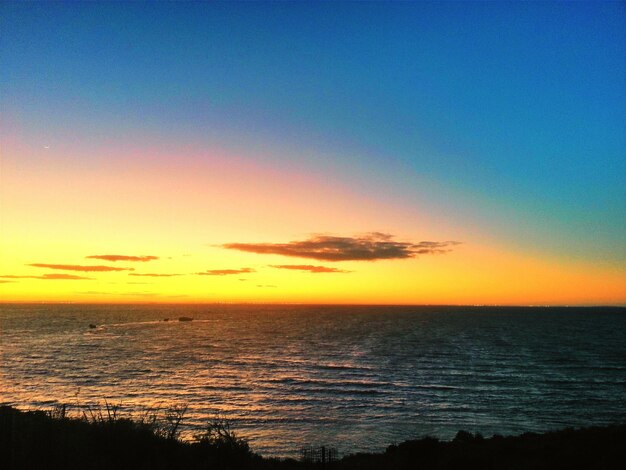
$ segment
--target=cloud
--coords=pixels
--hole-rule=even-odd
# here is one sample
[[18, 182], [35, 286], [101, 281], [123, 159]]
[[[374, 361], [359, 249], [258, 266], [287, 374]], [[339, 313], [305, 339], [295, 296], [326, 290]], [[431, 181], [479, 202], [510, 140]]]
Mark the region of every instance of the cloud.
[[449, 247], [460, 245], [462, 242], [454, 241], [435, 242], [431, 241], [422, 241], [412, 246], [414, 255], [427, 254], [444, 254], [453, 250]]
[[116, 255], [91, 255], [86, 257], [88, 259], [97, 259], [114, 262], [120, 261], [139, 262], [146, 262], [159, 259], [159, 257], [150, 255], [144, 256], [138, 256]]
[[438, 242], [428, 241], [423, 241], [416, 243], [394, 241], [392, 235], [378, 232], [373, 232], [362, 236], [352, 237], [343, 237], [320, 235], [314, 236], [306, 240], [283, 243], [230, 243], [222, 245], [223, 248], [259, 254], [270, 254], [335, 262], [340, 261], [372, 261], [386, 259], [405, 259], [427, 254], [442, 254], [451, 251], [451, 247], [459, 244], [461, 242], [449, 241]]
[[270, 265], [270, 267], [281, 269], [298, 270], [303, 271], [307, 271], [313, 273], [347, 273], [351, 271], [342, 270], [337, 268], [328, 267], [324, 266], [302, 265]]
[[13, 283], [17, 281], [9, 280], [0, 279], [0, 283]]
[[275, 285], [256, 285], [257, 288], [277, 288], [277, 286]]
[[158, 296], [161, 294], [150, 292], [126, 292], [124, 293], [120, 293], [117, 295], [132, 296], [136, 296], [153, 297]]
[[133, 296], [154, 297], [158, 296], [161, 294], [149, 292], [116, 292], [94, 291], [83, 291], [81, 292], [76, 292], [76, 294], [89, 295], [114, 295]]
[[91, 278], [80, 276], [68, 274], [45, 274], [42, 276], [38, 277], [38, 279], [44, 279], [65, 280], [93, 280], [93, 278]]
[[52, 269], [73, 271], [94, 272], [119, 271], [134, 271], [134, 268], [122, 268], [106, 266], [96, 266], [74, 265], [55, 264], [37, 263], [33, 263], [28, 266]]
[[251, 268], [243, 268], [239, 269], [232, 269], [212, 270], [208, 270], [204, 272], [195, 273], [199, 275], [219, 276], [239, 274], [248, 273], [253, 273], [256, 271]]
[[93, 280], [94, 278], [80, 276], [68, 274], [63, 274], [55, 273], [53, 274], [46, 274], [39, 276], [28, 276], [8, 275], [0, 276], [0, 278], [19, 279], [29, 279], [52, 280]]
[[179, 276], [182, 274], [178, 274], [158, 273], [129, 273], [129, 276], [153, 277], [168, 277]]

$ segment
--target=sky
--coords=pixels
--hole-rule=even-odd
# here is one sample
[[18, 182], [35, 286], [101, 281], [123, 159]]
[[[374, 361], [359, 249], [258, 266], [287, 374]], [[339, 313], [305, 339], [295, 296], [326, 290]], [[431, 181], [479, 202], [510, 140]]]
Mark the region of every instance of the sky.
[[389, 304], [626, 305], [626, 8], [622, 2], [407, 3], [20, 3], [5, 1], [0, 4], [0, 302], [27, 301], [82, 302], [264, 302]]

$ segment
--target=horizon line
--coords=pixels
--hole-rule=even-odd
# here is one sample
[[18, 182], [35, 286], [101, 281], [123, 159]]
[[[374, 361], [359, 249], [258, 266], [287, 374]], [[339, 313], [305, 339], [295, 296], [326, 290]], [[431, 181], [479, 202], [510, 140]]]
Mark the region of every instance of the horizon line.
[[622, 304], [426, 304], [428, 303], [419, 304], [409, 303], [405, 304], [399, 303], [326, 303], [304, 302], [255, 302], [235, 301], [231, 302], [225, 301], [201, 302], [136, 301], [131, 302], [101, 301], [49, 301], [45, 300], [39, 301], [6, 301], [0, 300], [0, 305], [33, 305], [37, 304], [42, 305], [152, 305], [206, 306], [225, 305], [291, 306], [350, 307], [453, 307], [494, 308], [502, 307], [513, 308], [626, 308], [626, 302]]

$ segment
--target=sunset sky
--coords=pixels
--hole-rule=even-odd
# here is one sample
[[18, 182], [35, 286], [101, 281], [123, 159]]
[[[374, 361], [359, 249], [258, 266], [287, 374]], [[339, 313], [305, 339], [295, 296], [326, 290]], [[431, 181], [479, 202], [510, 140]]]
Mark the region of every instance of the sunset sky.
[[277, 302], [407, 304], [626, 304], [626, 8], [623, 3], [372, 3], [108, 4], [16, 3], [0, 3], [0, 301], [147, 302]]

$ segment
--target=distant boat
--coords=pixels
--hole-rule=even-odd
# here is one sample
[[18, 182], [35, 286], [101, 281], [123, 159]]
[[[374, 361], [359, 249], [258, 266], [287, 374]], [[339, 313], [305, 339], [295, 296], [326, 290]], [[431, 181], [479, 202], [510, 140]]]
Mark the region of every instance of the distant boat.
[[188, 321], [192, 321], [193, 319], [194, 318], [184, 316], [180, 316], [182, 317], [179, 317], [179, 321], [184, 322]]
[[89, 323], [89, 328], [92, 329], [98, 328], [97, 327], [97, 325], [92, 323], [90, 325]]
[[163, 320], [164, 322], [168, 322], [169, 320], [169, 318], [164, 318]]

